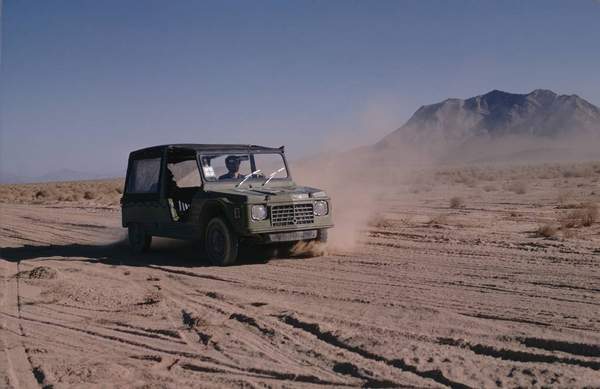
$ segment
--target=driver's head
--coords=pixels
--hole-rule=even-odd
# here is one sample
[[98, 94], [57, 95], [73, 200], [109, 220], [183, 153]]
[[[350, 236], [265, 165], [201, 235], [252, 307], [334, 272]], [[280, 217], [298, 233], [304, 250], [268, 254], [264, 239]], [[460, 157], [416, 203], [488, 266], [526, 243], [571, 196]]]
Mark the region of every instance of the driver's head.
[[230, 173], [238, 173], [240, 165], [240, 161], [239, 157], [235, 156], [229, 156], [225, 159], [225, 163], [227, 168]]

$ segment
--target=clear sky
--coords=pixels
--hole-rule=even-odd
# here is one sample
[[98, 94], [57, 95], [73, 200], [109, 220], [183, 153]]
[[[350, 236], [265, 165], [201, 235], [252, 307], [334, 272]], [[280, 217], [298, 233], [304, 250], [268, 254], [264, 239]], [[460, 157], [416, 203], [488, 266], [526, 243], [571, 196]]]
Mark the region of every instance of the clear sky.
[[4, 0], [2, 6], [2, 37], [0, 79], [0, 171], [23, 175], [40, 175], [63, 167], [94, 173], [111, 173], [123, 171], [128, 151], [150, 145], [175, 142], [285, 144], [294, 158], [331, 148], [344, 149], [373, 142], [402, 125], [419, 106], [452, 97], [468, 97], [496, 89], [524, 93], [539, 87], [581, 96], [600, 106], [600, 2], [594, 0], [566, 1], [432, 1], [299, 1], [255, 1], [51, 0]]

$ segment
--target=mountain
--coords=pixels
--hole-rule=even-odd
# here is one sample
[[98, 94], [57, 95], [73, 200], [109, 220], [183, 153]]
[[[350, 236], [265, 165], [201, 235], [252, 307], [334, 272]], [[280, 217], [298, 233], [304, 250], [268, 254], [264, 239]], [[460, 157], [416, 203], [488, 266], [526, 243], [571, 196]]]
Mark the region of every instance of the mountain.
[[494, 90], [486, 94], [464, 99], [451, 98], [439, 103], [423, 106], [414, 113], [408, 122], [376, 144], [376, 148], [394, 148], [400, 145], [455, 146], [474, 139], [498, 139], [510, 136], [521, 136], [530, 138], [565, 139], [577, 135], [600, 137], [600, 109], [577, 95], [559, 95], [550, 90], [538, 89], [528, 94], [517, 94]]

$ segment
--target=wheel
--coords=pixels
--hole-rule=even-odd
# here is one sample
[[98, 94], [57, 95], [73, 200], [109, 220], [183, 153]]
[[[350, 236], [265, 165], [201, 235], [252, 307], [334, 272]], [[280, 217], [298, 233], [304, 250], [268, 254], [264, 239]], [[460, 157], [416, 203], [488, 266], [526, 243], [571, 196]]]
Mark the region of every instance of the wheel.
[[142, 253], [148, 250], [151, 244], [152, 236], [145, 231], [141, 225], [133, 223], [128, 226], [128, 232], [129, 244], [133, 251], [137, 254]]
[[320, 229], [318, 232], [317, 236], [316, 241], [320, 243], [326, 243], [328, 239], [328, 230], [326, 229]]
[[213, 217], [208, 223], [205, 230], [205, 250], [209, 260], [213, 265], [222, 266], [232, 265], [236, 262], [239, 248], [239, 240], [235, 233], [231, 230], [225, 221], [220, 217]]

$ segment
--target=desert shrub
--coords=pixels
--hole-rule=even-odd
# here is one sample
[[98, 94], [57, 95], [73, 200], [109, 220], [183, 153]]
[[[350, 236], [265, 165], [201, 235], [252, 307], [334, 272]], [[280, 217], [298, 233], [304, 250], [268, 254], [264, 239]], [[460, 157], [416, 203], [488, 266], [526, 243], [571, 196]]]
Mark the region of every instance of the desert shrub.
[[489, 192], [496, 191], [497, 189], [498, 188], [494, 185], [490, 184], [483, 186], [484, 191]]
[[427, 185], [415, 185], [417, 186], [413, 186], [410, 190], [410, 192], [414, 194], [418, 194], [424, 192], [430, 192], [432, 191], [432, 187]]
[[378, 214], [376, 214], [368, 221], [368, 225], [372, 227], [383, 228], [388, 228], [392, 226], [391, 222], [382, 215]]
[[563, 169], [562, 173], [563, 177], [568, 178], [575, 178], [588, 177], [592, 175], [593, 174], [593, 170], [588, 166], [572, 166], [567, 168]]
[[432, 217], [431, 218], [427, 223], [427, 225], [432, 226], [437, 226], [441, 225], [448, 224], [448, 216], [444, 214], [440, 214]]
[[573, 196], [573, 193], [569, 191], [563, 191], [559, 193], [557, 197], [557, 200], [560, 205], [564, 207]]
[[90, 200], [95, 198], [96, 197], [94, 193], [90, 191], [85, 191], [83, 195], [83, 198], [87, 200]]
[[593, 203], [586, 203], [580, 211], [581, 222], [583, 226], [590, 226], [598, 220], [600, 212], [597, 204]]
[[464, 207], [464, 202], [463, 198], [456, 196], [451, 198], [449, 204], [450, 208], [451, 208], [455, 209]]
[[464, 182], [464, 185], [470, 188], [476, 188], [477, 186], [477, 181], [475, 179], [471, 178]]
[[72, 202], [79, 201], [81, 197], [80, 196], [78, 193], [72, 193], [61, 198], [63, 199], [62, 201]]
[[527, 191], [527, 186], [525, 182], [523, 181], [513, 181], [507, 185], [506, 189], [517, 194], [525, 194]]
[[536, 235], [541, 237], [550, 238], [554, 237], [557, 235], [558, 229], [557, 227], [551, 224], [544, 224], [539, 226], [536, 232]]
[[37, 199], [41, 199], [48, 198], [49, 196], [49, 192], [46, 190], [39, 190], [35, 193], [34, 197]]
[[560, 223], [563, 228], [569, 228], [588, 227], [597, 221], [600, 213], [599, 209], [597, 204], [591, 203], [582, 204], [580, 208], [570, 212], [560, 218]]

